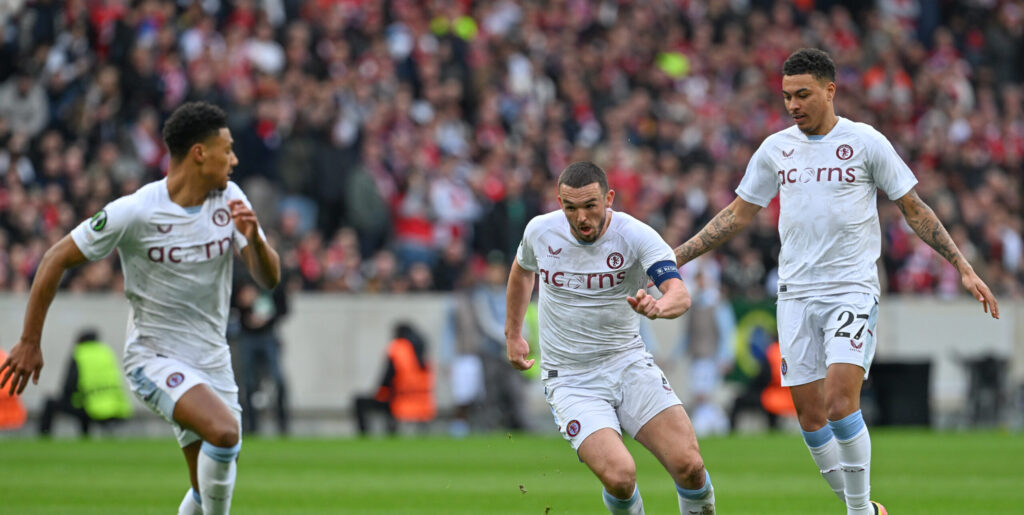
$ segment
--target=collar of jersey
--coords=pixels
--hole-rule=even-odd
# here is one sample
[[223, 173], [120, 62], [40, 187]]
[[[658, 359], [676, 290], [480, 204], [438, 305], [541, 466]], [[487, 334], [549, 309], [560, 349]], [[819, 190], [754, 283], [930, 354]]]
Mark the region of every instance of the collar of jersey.
[[828, 133], [820, 135], [807, 135], [797, 129], [799, 134], [807, 141], [816, 142], [823, 141], [834, 133], [835, 133], [840, 124], [844, 122], [844, 118], [838, 115], [836, 124], [832, 127]]
[[177, 207], [179, 209], [187, 216], [193, 216], [201, 212], [205, 204], [205, 202], [196, 206], [187, 206], [189, 207], [182, 206], [171, 200], [167, 184], [167, 178], [162, 178], [163, 185], [161, 190], [166, 201], [170, 204]]

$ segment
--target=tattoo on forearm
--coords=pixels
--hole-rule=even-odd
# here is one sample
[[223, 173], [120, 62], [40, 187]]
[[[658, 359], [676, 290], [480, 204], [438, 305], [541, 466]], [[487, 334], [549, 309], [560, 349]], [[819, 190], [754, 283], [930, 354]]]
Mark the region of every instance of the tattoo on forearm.
[[941, 255], [959, 271], [965, 260], [948, 233], [931, 208], [915, 194], [906, 201], [897, 203], [907, 222], [919, 237]]
[[683, 264], [719, 246], [741, 228], [731, 207], [727, 207], [715, 216], [700, 232], [685, 243], [675, 249], [676, 260], [678, 264]]

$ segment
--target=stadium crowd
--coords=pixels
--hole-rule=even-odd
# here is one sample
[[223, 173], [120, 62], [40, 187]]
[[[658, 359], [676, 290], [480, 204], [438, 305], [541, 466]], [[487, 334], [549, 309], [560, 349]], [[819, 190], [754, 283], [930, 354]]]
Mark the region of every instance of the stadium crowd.
[[[115, 198], [163, 176], [169, 160], [159, 132], [166, 115], [183, 101], [206, 100], [227, 110], [239, 163], [232, 178], [244, 188], [279, 251], [292, 285], [309, 290], [361, 292], [447, 291], [472, 283], [495, 250], [511, 261], [527, 220], [552, 208], [553, 180], [570, 161], [591, 160], [604, 167], [616, 192], [615, 206], [653, 225], [673, 247], [689, 237], [732, 199], [749, 157], [765, 136], [791, 124], [778, 89], [781, 63], [795, 49], [812, 45], [829, 51], [839, 67], [837, 114], [874, 125], [890, 139], [919, 178], [918, 192], [934, 208], [961, 249], [1000, 298], [1024, 298], [1024, 205], [1024, 90], [1024, 2], [1003, 0], [850, 2], [815, 0], [770, 1], [470, 0], [34, 0], [5, 15], [0, 52], [0, 291], [27, 291], [37, 264], [49, 245]], [[946, 296], [962, 295], [957, 272], [907, 228], [894, 203], [880, 201], [885, 291]], [[778, 248], [777, 201], [718, 254], [722, 283], [731, 295], [757, 299], [772, 295]], [[80, 292], [120, 288], [119, 262], [113, 256], [70, 273], [63, 286]]]

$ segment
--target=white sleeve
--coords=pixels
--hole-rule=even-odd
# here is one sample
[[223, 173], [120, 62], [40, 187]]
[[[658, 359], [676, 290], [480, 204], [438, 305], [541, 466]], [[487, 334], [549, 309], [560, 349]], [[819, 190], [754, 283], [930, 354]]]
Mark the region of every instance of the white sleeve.
[[645, 273], [653, 265], [658, 262], [667, 261], [675, 263], [675, 255], [672, 249], [654, 229], [647, 225], [639, 221], [637, 222], [638, 230], [636, 235], [637, 241], [637, 247], [638, 257]]
[[868, 158], [867, 167], [877, 187], [886, 193], [890, 200], [897, 200], [909, 192], [918, 182], [913, 173], [902, 159], [888, 140], [880, 133], [873, 130], [867, 140]]
[[[224, 196], [229, 200], [237, 199], [241, 200], [252, 210], [252, 204], [239, 186], [235, 182], [230, 182]], [[235, 228], [233, 232], [233, 242], [236, 249], [240, 251], [248, 245], [248, 240], [244, 235]], [[261, 238], [265, 241], [266, 237], [261, 225], [257, 224], [257, 229]]]
[[112, 201], [90, 218], [82, 222], [75, 228], [70, 233], [73, 240], [84, 256], [92, 261], [102, 259], [112, 252], [115, 247], [119, 246], [133, 224], [137, 212], [135, 200], [130, 195]]
[[528, 271], [537, 272], [539, 268], [533, 246], [533, 239], [537, 237], [537, 218], [533, 218], [528, 224], [525, 230], [517, 251], [516, 259], [520, 267]]
[[766, 208], [779, 191], [779, 184], [777, 173], [770, 160], [766, 159], [770, 137], [764, 141], [751, 158], [740, 184], [735, 191], [743, 200]]

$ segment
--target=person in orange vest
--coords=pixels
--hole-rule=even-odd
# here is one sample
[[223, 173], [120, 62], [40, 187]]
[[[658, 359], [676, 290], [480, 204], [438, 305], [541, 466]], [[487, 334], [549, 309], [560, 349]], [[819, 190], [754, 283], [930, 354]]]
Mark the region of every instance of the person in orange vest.
[[366, 435], [369, 430], [369, 417], [372, 412], [382, 412], [386, 415], [388, 432], [393, 435], [397, 432], [397, 422], [428, 422], [434, 419], [436, 412], [433, 371], [425, 359], [426, 343], [420, 334], [407, 323], [400, 323], [396, 326], [393, 340], [389, 343], [385, 373], [374, 397], [356, 397], [355, 402], [355, 411], [360, 435]]
[[766, 412], [771, 416], [796, 417], [796, 410], [788, 387], [781, 386], [782, 366], [783, 366], [779, 344], [776, 340], [766, 350], [766, 357], [767, 365], [771, 373], [771, 379], [761, 392], [761, 403]]
[[[27, 417], [26, 411], [18, 396], [6, 391], [0, 391], [0, 430], [10, 430], [17, 429], [23, 426]], [[7, 353], [0, 347], [0, 362], [7, 360]]]

